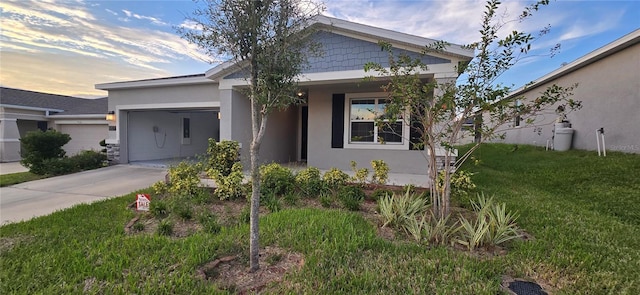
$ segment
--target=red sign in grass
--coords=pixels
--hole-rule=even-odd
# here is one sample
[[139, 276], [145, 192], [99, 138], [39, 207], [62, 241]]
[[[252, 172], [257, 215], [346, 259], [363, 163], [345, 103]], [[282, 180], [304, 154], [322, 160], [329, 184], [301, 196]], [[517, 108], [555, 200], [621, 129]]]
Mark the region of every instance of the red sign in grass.
[[137, 194], [136, 199], [136, 209], [139, 211], [149, 211], [149, 210], [151, 199], [150, 195], [146, 194]]

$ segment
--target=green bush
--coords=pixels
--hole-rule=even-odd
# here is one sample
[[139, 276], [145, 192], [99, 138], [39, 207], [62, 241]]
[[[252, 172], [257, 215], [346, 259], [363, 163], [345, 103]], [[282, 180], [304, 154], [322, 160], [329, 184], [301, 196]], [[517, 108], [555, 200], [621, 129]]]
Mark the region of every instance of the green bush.
[[350, 163], [353, 173], [354, 171], [354, 177], [353, 175], [352, 179], [354, 182], [359, 184], [362, 185], [366, 184], [368, 178], [369, 172], [370, 171], [366, 168], [357, 169], [357, 164], [355, 161], [351, 161]]
[[170, 182], [168, 188], [168, 193], [172, 195], [197, 195], [201, 189], [201, 183], [199, 175], [202, 170], [201, 164], [195, 164], [184, 161], [175, 166], [171, 166], [168, 170], [169, 178]]
[[340, 170], [336, 168], [332, 168], [323, 175], [323, 179], [328, 188], [335, 192], [345, 185], [350, 179], [349, 175]]
[[151, 214], [157, 218], [162, 218], [167, 216], [169, 212], [168, 207], [166, 202], [162, 200], [155, 200], [150, 203], [150, 210]]
[[208, 212], [202, 212], [202, 213], [198, 215], [198, 221], [206, 232], [215, 234], [221, 231], [221, 226], [218, 221], [216, 216], [211, 212], [206, 211]]
[[157, 229], [157, 233], [160, 235], [169, 236], [172, 234], [173, 234], [173, 223], [170, 221], [166, 219], [161, 221], [160, 222]]
[[282, 207], [279, 199], [276, 195], [272, 194], [267, 194], [269, 195], [263, 195], [261, 198], [260, 202], [272, 213], [274, 213], [280, 211]]
[[234, 164], [239, 161], [240, 147], [238, 141], [230, 141], [224, 140], [218, 143], [215, 139], [210, 138], [208, 141], [208, 146], [206, 154], [207, 159], [206, 160], [207, 165], [204, 170], [218, 170], [222, 176], [227, 176], [232, 172]]
[[71, 157], [53, 158], [46, 159], [41, 163], [42, 167], [38, 169], [44, 174], [53, 175], [61, 175], [99, 168], [104, 166], [106, 159], [106, 155], [93, 151], [83, 151]]
[[190, 204], [184, 201], [177, 201], [173, 203], [172, 211], [173, 213], [178, 215], [181, 219], [186, 220], [191, 220], [193, 216], [193, 210]]
[[375, 189], [371, 195], [371, 199], [372, 199], [377, 202], [379, 200], [384, 197], [391, 196], [393, 195], [393, 192], [391, 190], [387, 189]]
[[410, 188], [407, 188], [403, 194], [398, 193], [381, 198], [378, 202], [380, 213], [384, 220], [383, 226], [390, 225], [398, 228], [402, 228], [407, 224], [407, 220], [413, 219], [425, 213], [429, 207], [429, 201], [412, 192]]
[[214, 196], [221, 200], [241, 198], [247, 193], [247, 187], [243, 183], [244, 177], [242, 163], [237, 162], [232, 166], [231, 173], [225, 176], [219, 171], [214, 169], [209, 169], [207, 172], [208, 176], [214, 180], [216, 184], [216, 188], [214, 192]]
[[347, 209], [351, 211], [358, 211], [363, 200], [364, 202], [365, 194], [361, 187], [357, 186], [345, 186], [340, 189], [339, 198], [343, 206]]
[[[459, 170], [452, 174], [451, 173], [450, 186], [450, 192], [452, 197], [466, 197], [477, 187], [471, 178], [471, 176], [474, 174], [463, 170]], [[441, 171], [438, 176], [437, 185], [438, 189], [442, 190], [444, 183], [444, 171]]]
[[334, 199], [333, 195], [330, 193], [325, 191], [320, 194], [319, 200], [322, 206], [322, 207], [329, 208], [332, 206]]
[[460, 227], [458, 228], [459, 236], [457, 242], [465, 246], [471, 251], [479, 247], [486, 245], [499, 245], [516, 238], [521, 237], [515, 222], [518, 218], [517, 214], [507, 211], [504, 203], [500, 204], [495, 203], [492, 198], [487, 198], [483, 195], [478, 195], [478, 202], [472, 201], [473, 208], [477, 215], [476, 220], [469, 220], [461, 216], [459, 217]]
[[383, 160], [373, 160], [372, 159], [371, 164], [373, 171], [372, 182], [376, 184], [386, 184], [386, 183], [388, 179], [389, 168], [385, 161]]
[[321, 173], [319, 169], [315, 167], [309, 167], [296, 174], [295, 178], [295, 182], [299, 190], [303, 196], [310, 197], [319, 195], [323, 187], [323, 183], [321, 177]]
[[[72, 139], [68, 134], [64, 134], [54, 130], [48, 130], [46, 131], [34, 131], [28, 132], [25, 136], [20, 139], [21, 145], [21, 151], [22, 157], [21, 164], [27, 168], [34, 174], [43, 175], [49, 172], [46, 170], [47, 166], [43, 162], [48, 159], [64, 158], [65, 152], [62, 147]], [[61, 168], [57, 170], [64, 170], [67, 168]]]
[[291, 170], [276, 163], [272, 163], [270, 164], [264, 165], [259, 168], [261, 180], [261, 193], [263, 196], [270, 195], [281, 196], [293, 191], [295, 184], [295, 178]]

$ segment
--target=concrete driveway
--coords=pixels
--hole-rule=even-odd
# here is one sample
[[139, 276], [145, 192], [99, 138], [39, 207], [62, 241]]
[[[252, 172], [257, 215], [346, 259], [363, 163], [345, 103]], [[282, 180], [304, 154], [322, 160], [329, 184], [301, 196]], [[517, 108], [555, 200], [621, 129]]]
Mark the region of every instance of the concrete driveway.
[[157, 181], [164, 180], [167, 169], [124, 165], [118, 165], [104, 168], [28, 182], [7, 187], [0, 188], [0, 224], [25, 220], [39, 216], [47, 215], [55, 211], [67, 208], [80, 203], [88, 203], [130, 193], [136, 190], [148, 187]]

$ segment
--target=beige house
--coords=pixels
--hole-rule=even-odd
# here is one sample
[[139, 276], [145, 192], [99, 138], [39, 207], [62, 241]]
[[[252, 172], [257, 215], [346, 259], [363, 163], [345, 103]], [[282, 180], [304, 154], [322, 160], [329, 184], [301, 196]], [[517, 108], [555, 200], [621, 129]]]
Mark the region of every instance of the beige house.
[[[420, 58], [430, 67], [421, 74], [424, 79], [444, 82], [458, 79], [458, 64], [473, 58], [473, 51], [458, 45], [451, 45], [443, 52], [421, 55], [424, 46], [436, 41], [429, 39], [319, 15], [313, 25], [319, 30], [311, 36], [323, 47], [324, 55], [310, 60], [310, 67], [303, 72], [299, 82], [300, 88], [299, 94], [306, 100], [306, 104], [289, 108], [271, 115], [261, 150], [262, 162], [287, 162], [306, 161], [309, 165], [323, 169], [334, 167], [345, 170], [350, 169], [350, 161], [354, 160], [361, 165], [368, 165], [371, 160], [381, 159], [387, 162], [393, 173], [427, 174], [427, 163], [421, 151], [412, 150], [409, 127], [401, 121], [394, 125], [394, 133], [375, 126], [370, 110], [384, 110], [385, 96], [380, 87], [384, 81], [363, 81], [365, 77], [373, 75], [364, 71], [364, 66], [368, 61], [388, 65], [388, 56], [377, 43], [382, 40], [392, 44], [396, 55], [403, 53], [415, 58]], [[227, 62], [215, 67], [203, 74], [156, 79], [99, 84], [95, 88], [108, 91], [108, 110], [115, 113], [116, 119], [111, 122], [108, 140], [109, 154], [122, 163], [189, 157], [206, 151], [207, 139], [235, 140], [241, 143], [243, 161], [248, 161], [247, 149], [251, 141], [250, 114], [250, 103], [241, 90], [248, 85], [236, 63]]]
[[[582, 101], [583, 109], [566, 115], [573, 131], [572, 149], [596, 150], [598, 147], [596, 130], [603, 128], [607, 150], [635, 153], [640, 153], [640, 28], [536, 80], [533, 84], [515, 91], [510, 96], [524, 96], [526, 100], [535, 97], [552, 84], [567, 86], [578, 83], [578, 87], [574, 92], [573, 99]], [[506, 132], [506, 136], [501, 142], [545, 146], [548, 141], [552, 142], [554, 135], [554, 123], [558, 117], [555, 106], [548, 111], [535, 117], [535, 126], [527, 127], [518, 125], [515, 121]]]
[[12, 162], [21, 160], [20, 139], [31, 131], [53, 129], [70, 135], [72, 140], [63, 147], [68, 155], [73, 155], [83, 150], [101, 150], [99, 142], [107, 137], [108, 131], [108, 124], [106, 120], [107, 106], [107, 98], [88, 99], [1, 87], [0, 92], [0, 162]]

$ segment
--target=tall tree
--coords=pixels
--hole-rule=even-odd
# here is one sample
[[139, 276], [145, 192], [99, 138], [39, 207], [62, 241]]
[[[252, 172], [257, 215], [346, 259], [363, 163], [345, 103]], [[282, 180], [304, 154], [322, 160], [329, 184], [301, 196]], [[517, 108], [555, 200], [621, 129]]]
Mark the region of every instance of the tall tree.
[[[548, 32], [549, 27], [542, 29], [538, 35], [515, 30], [505, 35], [501, 31], [507, 23], [503, 14], [499, 13], [500, 2], [496, 0], [488, 0], [485, 6], [480, 33], [480, 40], [465, 47], [475, 50], [475, 56], [467, 65], [460, 65], [459, 71], [461, 75], [458, 81], [440, 82], [425, 79], [426, 66], [420, 58], [412, 58], [406, 55], [393, 56], [390, 43], [380, 43], [389, 54], [389, 68], [375, 63], [366, 64], [365, 69], [389, 78], [389, 82], [383, 88], [389, 99], [384, 120], [380, 119], [378, 124], [386, 124], [400, 118], [419, 135], [418, 149], [423, 149], [428, 164], [433, 210], [438, 217], [443, 218], [449, 214], [450, 200], [450, 183], [452, 171], [458, 168], [483, 141], [499, 136], [506, 124], [518, 117], [527, 117], [525, 124], [535, 124], [535, 116], [547, 107], [560, 105], [565, 112], [581, 108], [581, 103], [572, 99], [571, 92], [577, 85], [564, 86], [552, 85], [533, 99], [526, 100], [522, 97], [511, 97], [512, 87], [498, 83], [498, 78], [526, 56], [535, 40]], [[455, 147], [465, 132], [469, 132], [478, 140], [467, 153], [458, 156], [453, 167], [449, 166], [456, 155]], [[549, 4], [549, 0], [541, 0], [525, 7], [519, 16], [515, 21], [522, 21], [533, 16], [541, 7]], [[450, 45], [441, 41], [426, 45], [423, 54], [443, 52]], [[465, 129], [465, 123], [473, 119], [476, 128]], [[439, 151], [443, 151], [442, 161], [438, 162]]]
[[317, 53], [317, 47], [312, 38], [308, 38], [310, 33], [309, 25], [312, 17], [320, 12], [321, 6], [301, 0], [202, 0], [207, 5], [197, 9], [189, 19], [196, 24], [194, 28], [178, 28], [178, 32], [187, 40], [197, 45], [213, 57], [221, 56], [231, 58], [238, 66], [240, 71], [246, 75], [247, 87], [243, 88], [251, 103], [252, 142], [250, 148], [250, 169], [252, 189], [250, 223], [250, 272], [259, 270], [259, 225], [258, 218], [260, 195], [259, 152], [270, 114], [274, 111], [284, 109], [300, 100], [295, 94], [297, 89], [297, 77], [306, 65], [308, 55]]

